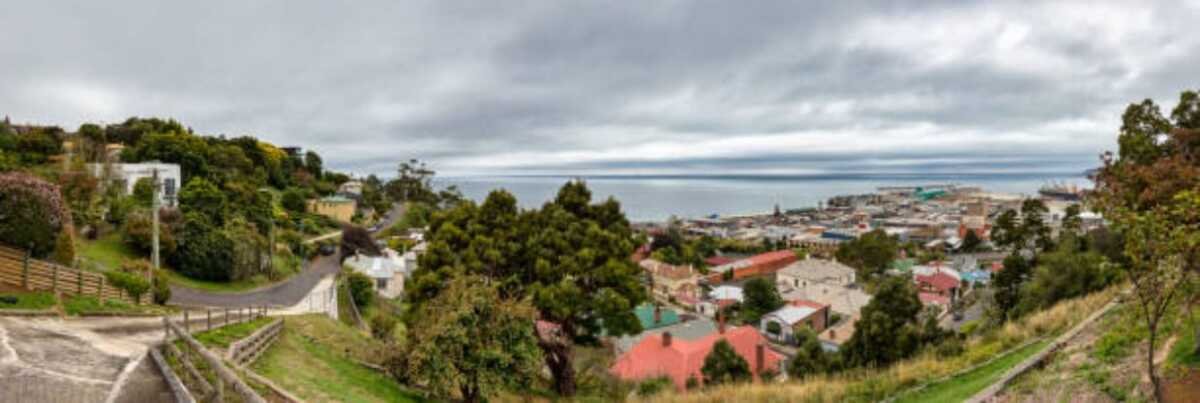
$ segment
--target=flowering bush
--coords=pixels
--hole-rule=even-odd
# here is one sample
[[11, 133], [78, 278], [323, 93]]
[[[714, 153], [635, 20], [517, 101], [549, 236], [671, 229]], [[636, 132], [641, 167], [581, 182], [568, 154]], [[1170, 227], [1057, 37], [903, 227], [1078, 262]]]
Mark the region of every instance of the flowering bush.
[[22, 248], [30, 248], [35, 257], [44, 257], [54, 251], [56, 240], [61, 232], [72, 229], [72, 220], [58, 186], [32, 175], [21, 172], [0, 173], [0, 243]]

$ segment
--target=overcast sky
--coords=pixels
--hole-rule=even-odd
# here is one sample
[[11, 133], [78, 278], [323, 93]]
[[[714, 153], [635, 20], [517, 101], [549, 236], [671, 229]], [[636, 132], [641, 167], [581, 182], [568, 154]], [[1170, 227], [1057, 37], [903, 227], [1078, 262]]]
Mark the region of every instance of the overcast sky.
[[73, 130], [82, 122], [118, 122], [131, 115], [173, 117], [203, 134], [253, 135], [275, 143], [316, 149], [331, 167], [354, 172], [392, 174], [396, 161], [421, 157], [445, 174], [565, 173], [570, 174], [1046, 171], [1075, 171], [1094, 166], [1101, 151], [1114, 148], [1120, 113], [1129, 102], [1152, 97], [1169, 113], [1182, 89], [1200, 87], [1200, 0], [1159, 4], [1151, 1], [1002, 3], [930, 2], [900, 6], [809, 2], [561, 1], [381, 2], [290, 1], [87, 1], [6, 3], [0, 16], [0, 112], [19, 122], [57, 124]]

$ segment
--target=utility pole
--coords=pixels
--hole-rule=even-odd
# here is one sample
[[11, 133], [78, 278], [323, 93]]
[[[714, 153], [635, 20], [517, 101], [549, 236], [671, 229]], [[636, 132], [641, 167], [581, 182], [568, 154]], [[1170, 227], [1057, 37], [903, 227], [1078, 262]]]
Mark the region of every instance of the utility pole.
[[[153, 271], [160, 270], [160, 250], [159, 241], [160, 237], [159, 232], [159, 195], [160, 191], [159, 174], [159, 169], [155, 166], [152, 170], [153, 195], [152, 198], [152, 263]], [[152, 280], [152, 273], [147, 273], [147, 280]]]

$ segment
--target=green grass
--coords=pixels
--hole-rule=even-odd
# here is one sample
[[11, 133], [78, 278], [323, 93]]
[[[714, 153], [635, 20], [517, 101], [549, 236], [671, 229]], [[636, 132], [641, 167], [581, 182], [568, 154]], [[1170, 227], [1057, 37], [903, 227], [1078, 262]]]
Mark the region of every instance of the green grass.
[[975, 369], [938, 383], [932, 384], [914, 393], [899, 397], [898, 402], [957, 402], [965, 400], [998, 380], [1007, 371], [1031, 356], [1040, 351], [1050, 343], [1050, 339], [1043, 339], [1020, 348]]
[[371, 354], [372, 361], [379, 361], [379, 345], [355, 330], [325, 317], [310, 315], [288, 319], [280, 338], [254, 365], [254, 370], [300, 398], [311, 401], [384, 402], [407, 402], [423, 400], [420, 396], [406, 389], [388, 375], [361, 365], [346, 356], [345, 351], [361, 359], [365, 354]]
[[248, 291], [280, 282], [301, 271], [300, 258], [277, 256], [273, 260], [277, 271], [283, 275], [278, 280], [272, 281], [263, 276], [256, 276], [238, 281], [222, 282], [194, 279], [172, 270], [165, 271], [171, 284], [204, 291], [218, 293], [232, 293]]
[[122, 241], [120, 233], [116, 232], [112, 232], [101, 237], [95, 240], [85, 240], [80, 243], [79, 251], [79, 256], [86, 260], [97, 264], [101, 266], [105, 269], [119, 269], [126, 260], [145, 259]]
[[168, 308], [156, 305], [136, 305], [123, 301], [110, 299], [102, 301], [93, 296], [73, 296], [65, 299], [63, 303], [64, 309], [68, 315], [95, 314], [161, 314], [171, 312]]
[[194, 335], [196, 340], [209, 347], [214, 347], [227, 348], [233, 342], [245, 338], [260, 328], [272, 322], [276, 318], [266, 317], [262, 317], [250, 321], [224, 326], [213, 330], [201, 332]]
[[1184, 314], [1180, 324], [1177, 338], [1168, 355], [1167, 361], [1168, 365], [1176, 367], [1183, 367], [1195, 369], [1200, 367], [1200, 356], [1194, 349], [1196, 342], [1196, 333], [1193, 325], [1194, 321], [1200, 321], [1200, 318], [1193, 318], [1189, 321]]
[[56, 303], [54, 295], [47, 292], [20, 292], [10, 293], [0, 293], [0, 297], [11, 297], [16, 298], [16, 303], [7, 303], [0, 300], [0, 310], [6, 309], [23, 310], [47, 310], [53, 307]]

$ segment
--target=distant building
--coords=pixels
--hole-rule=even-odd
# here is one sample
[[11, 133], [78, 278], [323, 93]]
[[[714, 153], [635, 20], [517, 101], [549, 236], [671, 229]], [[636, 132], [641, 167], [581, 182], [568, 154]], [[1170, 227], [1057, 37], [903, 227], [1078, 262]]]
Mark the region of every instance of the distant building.
[[181, 183], [181, 167], [177, 164], [150, 162], [146, 163], [123, 163], [101, 164], [97, 163], [87, 164], [89, 171], [93, 176], [107, 181], [107, 185], [116, 186], [124, 190], [126, 194], [131, 194], [137, 182], [142, 179], [152, 179], [156, 170], [160, 183], [159, 202], [161, 206], [172, 207], [177, 206], [178, 193]]
[[780, 270], [776, 275], [776, 281], [797, 289], [807, 287], [811, 284], [824, 284], [830, 286], [846, 287], [856, 282], [855, 269], [833, 260], [815, 259], [804, 259], [793, 263]]
[[341, 222], [350, 222], [354, 215], [357, 203], [353, 199], [337, 196], [332, 196], [319, 199], [309, 200], [308, 205], [309, 212], [326, 216]]
[[340, 185], [337, 192], [340, 196], [341, 195], [345, 196], [349, 198], [354, 198], [361, 197], [363, 189], [363, 185], [361, 181], [355, 180], [350, 180]]
[[750, 277], [773, 274], [780, 269], [797, 260], [797, 254], [791, 250], [780, 250], [757, 255], [710, 269], [710, 274], [706, 279], [709, 284], [718, 284], [727, 280], [738, 280]]
[[692, 266], [680, 266], [667, 264], [654, 259], [644, 259], [638, 263], [651, 276], [654, 296], [662, 300], [669, 300], [673, 298], [685, 302], [689, 305], [697, 302], [700, 296], [698, 282], [700, 275]]

